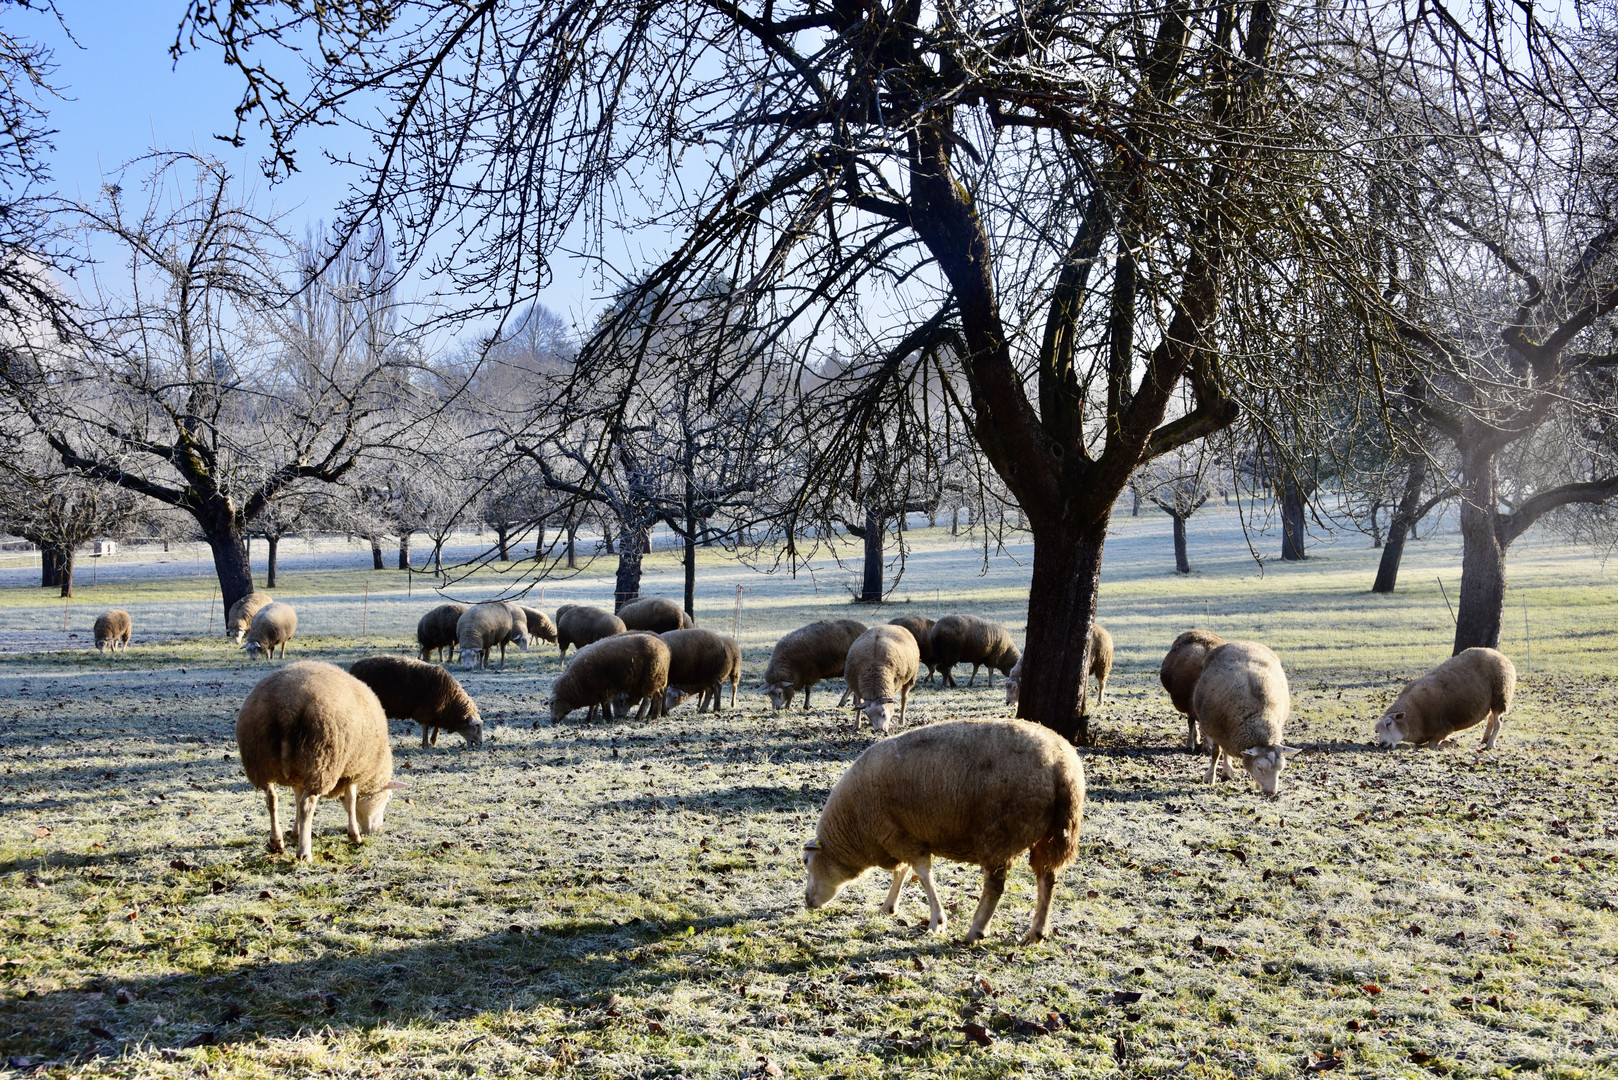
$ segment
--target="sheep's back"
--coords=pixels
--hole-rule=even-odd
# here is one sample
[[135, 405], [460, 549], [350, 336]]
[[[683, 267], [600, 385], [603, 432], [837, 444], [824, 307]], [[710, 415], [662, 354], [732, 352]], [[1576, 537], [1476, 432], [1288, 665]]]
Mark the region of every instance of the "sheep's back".
[[266, 593], [252, 592], [233, 603], [227, 613], [226, 632], [233, 635], [238, 631], [245, 631], [251, 624], [253, 618], [259, 610], [273, 602], [273, 598]]
[[1290, 705], [1289, 687], [1278, 657], [1269, 648], [1254, 642], [1232, 641], [1211, 651], [1191, 698], [1195, 714], [1204, 734], [1231, 755], [1252, 747], [1280, 744]]
[[559, 642], [564, 639], [573, 645], [587, 646], [608, 637], [626, 632], [627, 628], [619, 617], [600, 609], [583, 605], [570, 605], [559, 610], [556, 622]]
[[889, 621], [890, 625], [901, 626], [910, 632], [916, 641], [921, 662], [927, 664], [931, 664], [933, 657], [931, 633], [935, 621], [921, 616], [908, 615], [897, 617]]
[[1491, 711], [1504, 713], [1509, 707], [1515, 684], [1515, 666], [1504, 655], [1493, 649], [1471, 648], [1450, 658], [1429, 673], [1408, 684], [1387, 711], [1406, 711], [1405, 731], [1407, 740], [1418, 743], [1444, 737], [1482, 722]]
[[620, 693], [636, 700], [662, 693], [668, 684], [670, 649], [658, 636], [642, 632], [630, 632], [605, 638], [580, 649], [553, 685], [553, 699], [563, 700], [573, 708], [604, 703]]
[[260, 790], [273, 782], [331, 797], [345, 781], [352, 779], [363, 793], [379, 791], [391, 778], [392, 768], [387, 721], [377, 696], [364, 682], [330, 664], [302, 660], [266, 675], [249, 693], [239, 713], [235, 732], [248, 780]]
[[1196, 684], [1206, 665], [1208, 653], [1225, 643], [1221, 637], [1202, 630], [1192, 630], [1180, 634], [1173, 642], [1160, 667], [1160, 681], [1169, 694], [1177, 711], [1189, 714], [1192, 709], [1192, 698]]
[[661, 634], [665, 632], [691, 628], [693, 624], [680, 605], [669, 599], [657, 597], [646, 597], [631, 602], [617, 612], [617, 616], [628, 630], [638, 630]]
[[291, 640], [295, 633], [298, 621], [296, 612], [292, 605], [278, 601], [272, 601], [254, 614], [246, 635], [246, 640], [266, 646], [276, 646]]
[[503, 642], [510, 639], [513, 623], [513, 616], [509, 607], [500, 601], [474, 604], [458, 617], [456, 629], [456, 637], [463, 651], [478, 651]]
[[821, 620], [792, 631], [777, 641], [765, 670], [764, 683], [790, 683], [797, 689], [821, 680], [841, 676], [844, 671], [848, 649], [864, 628], [851, 636], [847, 624], [862, 626], [852, 620]]
[[100, 614], [95, 621], [93, 635], [95, 640], [121, 640], [129, 636], [132, 626], [131, 617], [126, 611], [115, 609]]
[[864, 700], [877, 700], [895, 696], [900, 688], [913, 685], [917, 677], [920, 655], [914, 636], [904, 626], [882, 625], [871, 628], [854, 641], [847, 652], [845, 670], [848, 681]]
[[386, 716], [448, 727], [450, 721], [464, 723], [476, 714], [475, 706], [453, 675], [441, 667], [410, 658], [397, 656], [375, 656], [361, 659], [350, 665], [349, 672], [371, 688], [381, 703]]
[[[733, 665], [729, 644], [731, 640], [713, 631], [700, 628], [668, 630], [659, 635], [670, 651], [668, 685], [689, 693], [695, 693], [727, 678]], [[739, 660], [740, 649], [738, 645], [735, 652]]]
[[468, 610], [468, 605], [456, 603], [445, 603], [429, 610], [419, 620], [417, 630], [417, 641], [423, 650], [438, 648], [458, 642], [457, 628], [460, 617]]

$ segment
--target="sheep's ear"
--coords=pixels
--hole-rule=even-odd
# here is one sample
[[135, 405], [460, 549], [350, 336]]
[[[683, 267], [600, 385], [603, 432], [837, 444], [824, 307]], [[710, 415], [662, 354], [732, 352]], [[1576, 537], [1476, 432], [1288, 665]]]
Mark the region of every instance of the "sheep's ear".
[[1396, 721], [1399, 721], [1404, 719], [1406, 715], [1404, 711], [1401, 711], [1393, 714], [1392, 719]]
[[1289, 758], [1302, 752], [1302, 748], [1295, 748], [1286, 746], [1282, 746], [1278, 748], [1284, 758]]
[[1243, 755], [1251, 757], [1256, 757], [1260, 752], [1260, 748], [1255, 747], [1251, 747], [1242, 751]]

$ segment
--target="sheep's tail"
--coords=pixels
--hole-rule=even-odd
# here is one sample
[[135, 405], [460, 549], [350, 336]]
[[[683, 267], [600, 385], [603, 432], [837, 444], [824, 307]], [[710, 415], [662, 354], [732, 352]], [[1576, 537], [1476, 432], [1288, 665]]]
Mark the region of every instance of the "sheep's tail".
[[1050, 829], [1046, 836], [1036, 843], [1030, 852], [1030, 865], [1037, 876], [1051, 870], [1059, 872], [1076, 859], [1081, 834], [1084, 794], [1082, 771], [1074, 772], [1064, 768], [1057, 768], [1054, 776]]

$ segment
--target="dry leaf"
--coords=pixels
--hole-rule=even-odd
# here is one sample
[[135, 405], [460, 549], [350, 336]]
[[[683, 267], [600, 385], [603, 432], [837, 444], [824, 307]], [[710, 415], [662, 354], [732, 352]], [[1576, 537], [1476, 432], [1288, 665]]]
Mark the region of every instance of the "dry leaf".
[[983, 1025], [975, 1023], [968, 1023], [955, 1028], [980, 1046], [987, 1047], [993, 1044], [994, 1038]]

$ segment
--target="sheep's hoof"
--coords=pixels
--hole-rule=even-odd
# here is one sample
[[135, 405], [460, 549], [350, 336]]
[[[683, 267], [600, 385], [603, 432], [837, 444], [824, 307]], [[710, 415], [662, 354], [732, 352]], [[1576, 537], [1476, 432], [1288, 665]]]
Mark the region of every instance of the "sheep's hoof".
[[273, 854], [279, 855], [285, 853], [285, 846], [284, 842], [281, 838], [277, 837], [269, 840], [266, 845], [268, 851]]
[[1046, 936], [1042, 931], [1031, 928], [1024, 933], [1020, 940], [1020, 944], [1027, 945], [1037, 943], [1044, 940]]
[[948, 927], [948, 920], [942, 918], [936, 921], [930, 920], [927, 927], [927, 933], [934, 934], [943, 932]]
[[981, 940], [985, 937], [985, 931], [975, 928], [969, 930], [963, 939], [963, 943], [968, 945], [973, 944]]
[[880, 913], [887, 915], [893, 915], [896, 910], [896, 905], [884, 903], [879, 907]]

